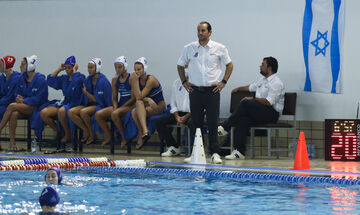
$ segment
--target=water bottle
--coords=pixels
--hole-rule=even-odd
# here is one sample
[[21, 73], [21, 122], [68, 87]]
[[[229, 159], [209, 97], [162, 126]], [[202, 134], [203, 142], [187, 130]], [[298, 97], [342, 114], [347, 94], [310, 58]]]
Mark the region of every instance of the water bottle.
[[311, 143], [310, 142], [306, 142], [306, 146], [308, 155], [308, 157], [311, 161], [312, 157], [312, 153], [311, 151], [312, 147], [311, 149]]
[[182, 150], [181, 149], [181, 154], [185, 155], [186, 153], [185, 148], [187, 148], [187, 129], [189, 128], [185, 127], [183, 132], [181, 136], [181, 142], [180, 146]]
[[311, 156], [312, 158], [316, 158], [315, 145], [316, 144], [311, 144]]
[[294, 142], [291, 142], [288, 146], [288, 155], [290, 158], [294, 158], [295, 157], [296, 145]]
[[31, 143], [31, 151], [32, 153], [36, 153], [37, 151], [37, 142], [36, 138], [34, 138]]

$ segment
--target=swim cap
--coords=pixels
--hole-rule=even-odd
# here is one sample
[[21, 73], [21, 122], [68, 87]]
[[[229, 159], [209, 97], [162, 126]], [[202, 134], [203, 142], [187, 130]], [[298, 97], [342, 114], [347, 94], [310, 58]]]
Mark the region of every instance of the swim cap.
[[135, 63], [139, 63], [143, 65], [144, 72], [147, 72], [148, 68], [148, 63], [146, 58], [145, 57], [141, 57], [135, 61]]
[[67, 58], [64, 64], [67, 65], [75, 66], [76, 62], [75, 56], [71, 56]]
[[100, 73], [100, 69], [102, 65], [102, 62], [100, 58], [94, 58], [90, 61], [88, 62], [94, 64], [96, 69], [96, 73]]
[[59, 203], [60, 199], [60, 198], [57, 192], [54, 188], [50, 187], [45, 187], [42, 192], [40, 197], [39, 198], [39, 202], [41, 206], [48, 206], [53, 207], [57, 205]]
[[36, 55], [33, 55], [29, 57], [25, 57], [27, 65], [27, 72], [30, 72], [35, 71], [36, 67], [37, 59], [38, 59]]
[[127, 58], [125, 56], [121, 56], [117, 58], [116, 58], [114, 62], [114, 64], [119, 63], [120, 63], [124, 66], [125, 70], [126, 71], [127, 71], [128, 63], [127, 62]]
[[57, 173], [58, 179], [58, 184], [61, 184], [62, 179], [62, 175], [61, 174], [60, 169], [56, 168], [51, 168], [47, 170], [45, 176], [45, 181], [46, 179], [46, 174], [51, 170], [55, 171]]
[[4, 66], [4, 70], [6, 70], [11, 69], [14, 65], [16, 60], [15, 57], [11, 56], [6, 56], [0, 59], [3, 62]]

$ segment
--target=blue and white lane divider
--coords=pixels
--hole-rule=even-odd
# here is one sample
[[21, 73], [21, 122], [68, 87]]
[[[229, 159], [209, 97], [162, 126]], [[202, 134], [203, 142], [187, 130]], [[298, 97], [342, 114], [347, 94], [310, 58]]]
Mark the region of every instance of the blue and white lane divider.
[[[108, 158], [104, 157], [89, 158], [77, 157], [65, 157], [49, 156], [27, 155], [4, 155], [7, 157], [19, 156], [24, 157], [28, 157], [28, 159], [11, 160], [5, 161], [0, 161], [0, 166], [13, 165], [37, 164], [45, 164], [72, 163], [81, 162], [79, 163], [88, 162], [101, 162], [106, 161], [106, 162], [110, 161]], [[112, 166], [125, 167], [144, 167], [148, 165], [149, 163], [142, 159], [137, 159], [133, 160], [112, 160]], [[4, 154], [0, 154], [1, 157]]]
[[95, 166], [118, 167], [145, 167], [150, 164], [143, 159], [131, 160], [109, 160], [105, 157], [99, 157], [97, 158], [41, 158], [18, 160], [12, 160], [4, 161], [0, 162], [0, 170], [4, 171], [7, 170], [38, 170], [47, 169], [52, 167], [63, 168], [74, 168], [78, 166]]
[[61, 163], [80, 162], [92, 162], [103, 161], [107, 161], [109, 160], [105, 157], [91, 158], [80, 158], [73, 157], [69, 158], [36, 158], [30, 159], [12, 160], [2, 161], [0, 162], [0, 166], [5, 165], [16, 165], [35, 164], [40, 164]]
[[333, 178], [329, 177], [311, 176], [299, 176], [291, 175], [273, 174], [253, 173], [249, 173], [229, 171], [198, 170], [180, 169], [153, 168], [127, 168], [115, 167], [111, 168], [103, 167], [78, 167], [75, 169], [82, 170], [93, 171], [101, 173], [105, 172], [137, 174], [151, 174], [171, 176], [192, 177], [217, 178], [215, 179], [227, 179], [243, 181], [259, 181], [278, 182], [311, 184], [329, 184], [334, 185], [349, 186], [360, 185], [360, 180], [356, 179]]
[[[360, 177], [360, 173], [350, 172], [337, 172], [313, 170], [298, 170], [274, 168], [251, 167], [231, 166], [225, 166], [208, 164], [204, 165], [190, 164], [179, 163], [159, 162], [155, 161], [149, 162], [142, 159], [138, 160], [111, 160], [111, 166], [116, 166], [117, 168], [136, 169], [140, 170], [130, 170], [125, 172], [133, 171], [134, 172], [140, 171], [142, 173], [149, 171], [152, 172], [157, 168], [148, 168], [144, 169], [143, 167], [156, 165], [187, 166], [207, 168], [214, 168], [231, 169], [251, 171], [280, 172], [286, 172], [290, 174], [325, 174], [329, 175], [336, 174], [351, 176]], [[233, 173], [242, 175], [235, 178], [247, 178], [252, 180], [255, 179], [277, 180], [290, 182], [303, 183], [322, 183], [349, 185], [360, 185], [360, 180], [356, 179], [335, 178], [314, 176], [307, 176], [285, 175], [277, 174], [255, 173], [248, 173], [228, 171], [212, 171], [209, 170], [205, 171], [199, 171], [204, 175], [198, 175], [201, 176], [206, 177], [207, 172], [217, 172], [213, 175], [217, 175], [221, 173]], [[31, 164], [71, 163], [82, 162], [109, 162], [106, 157], [90, 158], [59, 157], [51, 156], [53, 157], [45, 156], [35, 156], [31, 155], [32, 159], [1, 161], [0, 162], [0, 166], [20, 165]], [[161, 173], [163, 170], [170, 171], [195, 171], [200, 172], [197, 170], [173, 169], [163, 169], [158, 169]], [[105, 168], [102, 170], [115, 171], [114, 168], [102, 167], [80, 167], [83, 168]], [[229, 176], [224, 177], [229, 178]], [[39, 157], [41, 158], [34, 158]]]
[[305, 170], [291, 169], [279, 168], [257, 167], [235, 166], [226, 165], [204, 164], [196, 164], [182, 163], [168, 162], [152, 161], [150, 164], [163, 166], [163, 165], [167, 166], [182, 167], [191, 167], [195, 168], [200, 167], [204, 168], [221, 169], [225, 169], [242, 171], [261, 172], [281, 173], [290, 174], [297, 174], [328, 175], [342, 175], [360, 177], [360, 173], [356, 172], [343, 172], [337, 171], [315, 170]]

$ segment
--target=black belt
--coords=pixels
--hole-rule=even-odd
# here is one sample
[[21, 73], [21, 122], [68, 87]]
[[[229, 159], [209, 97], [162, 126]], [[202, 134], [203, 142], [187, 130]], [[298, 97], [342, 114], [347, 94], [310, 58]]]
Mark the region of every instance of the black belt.
[[193, 89], [201, 92], [212, 92], [213, 90], [216, 86], [191, 86]]

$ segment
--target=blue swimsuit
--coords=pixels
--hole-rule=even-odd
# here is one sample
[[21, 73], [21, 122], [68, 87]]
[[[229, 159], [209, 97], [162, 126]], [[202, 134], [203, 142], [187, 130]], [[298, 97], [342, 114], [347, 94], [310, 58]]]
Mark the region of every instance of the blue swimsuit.
[[[146, 97], [149, 97], [150, 98], [157, 104], [162, 101], [164, 101], [164, 97], [163, 96], [161, 84], [159, 82], [159, 86], [157, 88], [153, 88]], [[142, 89], [146, 86], [146, 83], [147, 81], [150, 76], [151, 75], [147, 75], [146, 82], [145, 80], [145, 85], [143, 86], [142, 86], [139, 78], [139, 82], [140, 90], [144, 90]]]
[[126, 103], [131, 97], [131, 88], [129, 80], [130, 75], [129, 74], [127, 78], [124, 83], [120, 82], [120, 75], [117, 80], [116, 85], [117, 90], [120, 95], [120, 100], [118, 102], [118, 107], [120, 107]]

